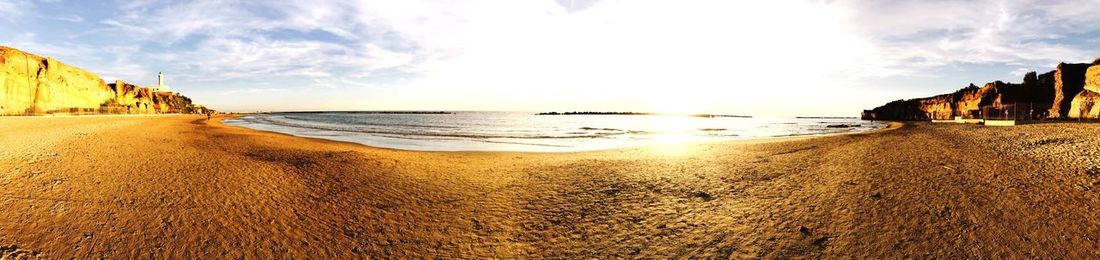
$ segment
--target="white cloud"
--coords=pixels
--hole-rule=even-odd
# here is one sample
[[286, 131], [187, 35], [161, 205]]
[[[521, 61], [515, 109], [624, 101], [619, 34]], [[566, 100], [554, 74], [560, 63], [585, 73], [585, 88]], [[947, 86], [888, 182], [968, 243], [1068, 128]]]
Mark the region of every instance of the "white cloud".
[[[845, 14], [827, 5], [797, 1], [770, 1], [747, 5], [725, 1], [618, 1], [586, 2], [582, 9], [557, 1], [473, 1], [451, 2], [421, 1], [294, 1], [271, 3], [202, 0], [181, 3], [152, 1], [125, 5], [123, 13], [134, 14], [103, 22], [147, 42], [169, 44], [198, 40], [190, 50], [156, 55], [161, 61], [195, 70], [190, 80], [209, 82], [279, 76], [297, 76], [311, 79], [315, 86], [385, 86], [379, 82], [401, 82], [387, 91], [421, 93], [422, 100], [412, 104], [430, 103], [462, 108], [507, 109], [508, 104], [469, 101], [487, 95], [496, 99], [538, 99], [537, 105], [548, 108], [557, 104], [589, 103], [616, 109], [627, 106], [662, 109], [755, 110], [754, 100], [776, 93], [770, 86], [840, 85], [854, 75], [892, 74], [891, 63], [868, 67], [876, 53], [868, 41], [848, 31], [842, 23]], [[325, 40], [312, 37], [282, 37], [278, 34], [308, 34], [325, 31], [338, 39]], [[384, 77], [394, 74], [414, 74], [408, 81]], [[370, 103], [386, 103], [381, 94], [365, 100]], [[796, 67], [800, 68], [798, 77], [787, 76]], [[807, 95], [820, 91], [802, 91]]]
[[140, 46], [131, 45], [126, 46], [111, 46], [102, 48], [100, 51], [112, 54], [112, 59], [96, 67], [96, 72], [105, 80], [109, 82], [116, 80], [122, 80], [128, 83], [143, 85], [152, 85], [154, 81], [153, 77], [156, 73], [149, 73], [148, 68], [133, 58], [132, 55], [136, 53], [140, 50]]
[[248, 12], [245, 3], [237, 1], [197, 0], [199, 1], [138, 1], [122, 6], [122, 14], [117, 18], [105, 20], [105, 24], [117, 27], [126, 32], [132, 37], [143, 40], [153, 40], [168, 43], [173, 43], [195, 34], [216, 35], [240, 35], [260, 26], [260, 21]]
[[[442, 8], [443, 12], [399, 10], [379, 16], [369, 16], [367, 21], [386, 25], [436, 56], [433, 62], [422, 65], [423, 77], [408, 88], [393, 91], [428, 92], [438, 96], [431, 102], [471, 109], [506, 109], [510, 105], [536, 106], [540, 109], [571, 109], [565, 106], [581, 105], [604, 109], [623, 109], [704, 110], [720, 112], [741, 112], [784, 104], [758, 104], [762, 96], [775, 95], [777, 87], [812, 86], [826, 88], [843, 80], [844, 74], [867, 73], [860, 63], [869, 58], [865, 41], [846, 32], [840, 24], [840, 15], [824, 5], [791, 1], [768, 1], [746, 9], [744, 4], [724, 1], [683, 1], [674, 3], [654, 1], [606, 1], [572, 13], [556, 2], [481, 1], [464, 3], [458, 8]], [[503, 99], [532, 100], [521, 104], [499, 105], [469, 102], [482, 95], [499, 96]], [[372, 101], [385, 102], [396, 99], [382, 97]]]
[[1062, 61], [1076, 62], [1086, 60], [1095, 52], [1088, 49], [1063, 43], [1059, 40], [1074, 34], [1088, 33], [1088, 25], [1100, 22], [1100, 17], [1088, 15], [1089, 11], [1100, 7], [1099, 2], [1063, 1], [840, 1], [837, 6], [852, 10], [848, 24], [859, 33], [873, 39], [887, 66], [899, 68], [899, 72], [910, 74], [933, 67], [959, 63], [1041, 65], [1048, 65]]
[[66, 16], [60, 16], [53, 19], [75, 23], [81, 23], [85, 21], [84, 18], [78, 15], [70, 15]]
[[23, 14], [29, 11], [33, 8], [33, 4], [29, 1], [23, 0], [0, 0], [0, 22], [13, 22], [17, 20], [23, 16]]
[[413, 58], [407, 54], [390, 51], [367, 42], [364, 46], [351, 46], [312, 40], [279, 41], [258, 37], [249, 39], [235, 38], [214, 38], [202, 42], [195, 49], [161, 56], [165, 63], [192, 68], [199, 73], [182, 77], [195, 81], [211, 81], [273, 77], [297, 76], [311, 78], [330, 78], [360, 75], [376, 70], [398, 67], [409, 64]]
[[[1014, 78], [1021, 78], [1026, 74], [1030, 72], [1036, 71], [1035, 69], [1026, 67], [1021, 67], [1023, 68], [1018, 68], [1013, 70], [1008, 73], [1008, 75], [1013, 77]], [[1038, 73], [1042, 73], [1041, 71]]]
[[[1094, 53], [1085, 46], [1067, 41], [1100, 22], [1091, 12], [1100, 8], [1100, 2], [1037, 1], [808, 1], [786, 0], [742, 2], [728, 1], [670, 1], [471, 0], [467, 1], [297, 0], [266, 2], [231, 0], [201, 0], [189, 1], [139, 0], [118, 2], [117, 14], [90, 24], [90, 36], [120, 39], [105, 46], [79, 43], [32, 45], [47, 54], [69, 56], [106, 52], [104, 76], [143, 80], [153, 71], [172, 69], [176, 79], [206, 86], [235, 86], [254, 83], [266, 86], [240, 89], [350, 88], [363, 97], [340, 104], [382, 109], [607, 109], [611, 110], [688, 109], [727, 113], [786, 110], [814, 111], [820, 100], [835, 100], [835, 111], [857, 111], [863, 105], [849, 93], [870, 91], [865, 79], [928, 75], [939, 68], [969, 64], [999, 64], [1013, 68], [1044, 68], [1059, 61], [1087, 61]], [[31, 5], [26, 1], [0, 0], [0, 16], [14, 5]], [[97, 16], [79, 13], [55, 16], [75, 22]], [[273, 92], [246, 92], [258, 96]], [[877, 99], [868, 92], [863, 99]]]
[[233, 96], [243, 94], [258, 94], [262, 93], [283, 92], [287, 92], [287, 89], [275, 88], [248, 88], [246, 89], [235, 89], [222, 91], [217, 94], [224, 96]]

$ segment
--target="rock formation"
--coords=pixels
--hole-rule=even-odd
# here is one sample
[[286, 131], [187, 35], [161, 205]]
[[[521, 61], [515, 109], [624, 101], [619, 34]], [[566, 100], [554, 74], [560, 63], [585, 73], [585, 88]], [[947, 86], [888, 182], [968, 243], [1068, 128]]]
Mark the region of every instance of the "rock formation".
[[1031, 72], [1025, 75], [1022, 83], [1016, 84], [997, 81], [978, 87], [973, 84], [954, 93], [922, 98], [894, 101], [871, 110], [864, 110], [863, 119], [892, 120], [947, 120], [955, 117], [970, 118], [1004, 118], [1029, 120], [1063, 118], [1100, 118], [1100, 66], [1093, 65], [1099, 62], [1092, 64], [1083, 63], [1075, 64], [1060, 63], [1055, 70], [1042, 74]]
[[[1097, 118], [1100, 114], [1100, 66], [1089, 66], [1084, 74], [1084, 80], [1082, 88], [1075, 96], [1069, 106], [1068, 117], [1075, 118]], [[1098, 60], [1095, 64], [1100, 61]]]
[[119, 81], [108, 85], [95, 74], [82, 69], [64, 64], [52, 58], [46, 58], [4, 46], [0, 46], [0, 115], [31, 115], [65, 113], [192, 113], [195, 109], [189, 98], [170, 92], [155, 92]]
[[99, 77], [89, 72], [63, 64], [51, 58], [44, 58], [14, 49], [0, 46], [0, 114], [8, 115], [19, 114], [38, 114], [54, 111], [96, 110], [102, 102], [114, 95]]
[[1092, 64], [1074, 64], [1060, 63], [1055, 71], [1054, 78], [1055, 97], [1054, 102], [1050, 110], [1049, 115], [1053, 118], [1068, 117], [1068, 113], [1073, 99], [1083, 88], [1085, 72]]
[[[1042, 114], [1037, 116], [1044, 116], [1051, 102], [1049, 96], [1037, 95], [1032, 96], [1028, 94], [1040, 92], [1052, 92], [1049, 87], [1037, 84], [1037, 80], [1026, 80], [1026, 84], [1012, 84], [999, 81], [988, 83], [980, 88], [972, 84], [951, 94], [946, 94], [925, 98], [895, 101], [869, 111], [865, 111], [864, 118], [869, 119], [892, 120], [947, 120], [955, 117], [972, 118], [980, 117], [984, 106], [995, 109], [1005, 109], [1007, 104], [1019, 101], [1041, 103], [1042, 111], [1027, 111], [1032, 114]], [[1032, 73], [1028, 77], [1036, 78]]]

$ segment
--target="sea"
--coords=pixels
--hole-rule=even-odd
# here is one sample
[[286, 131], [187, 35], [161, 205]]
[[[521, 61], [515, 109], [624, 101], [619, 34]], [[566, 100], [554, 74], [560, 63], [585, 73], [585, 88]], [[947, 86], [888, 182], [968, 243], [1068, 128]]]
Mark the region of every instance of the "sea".
[[357, 143], [377, 147], [424, 151], [493, 151], [560, 152], [588, 151], [647, 145], [674, 145], [690, 143], [844, 133], [866, 131], [886, 127], [883, 123], [850, 118], [799, 118], [724, 116], [582, 114], [578, 115], [541, 115], [531, 112], [488, 112], [480, 111], [412, 112], [349, 111], [345, 112], [296, 112], [248, 114], [232, 119], [224, 120], [226, 124], [299, 136]]

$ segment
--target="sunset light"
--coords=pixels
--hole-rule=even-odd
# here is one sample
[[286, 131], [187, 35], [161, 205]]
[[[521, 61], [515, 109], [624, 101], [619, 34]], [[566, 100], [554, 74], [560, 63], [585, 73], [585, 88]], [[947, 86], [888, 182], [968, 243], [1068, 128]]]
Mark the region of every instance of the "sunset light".
[[0, 0], [0, 259], [990, 259], [1100, 259], [1100, 28], [1100, 0], [754, 0], [95, 0]]

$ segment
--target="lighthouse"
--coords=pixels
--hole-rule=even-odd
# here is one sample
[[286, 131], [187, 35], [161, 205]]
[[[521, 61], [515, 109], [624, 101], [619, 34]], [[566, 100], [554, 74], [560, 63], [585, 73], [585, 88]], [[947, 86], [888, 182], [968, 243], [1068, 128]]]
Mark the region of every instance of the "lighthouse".
[[171, 92], [169, 86], [165, 85], [164, 82], [164, 76], [163, 72], [159, 72], [158, 75], [157, 85], [153, 86], [150, 87], [151, 90], [155, 92]]

